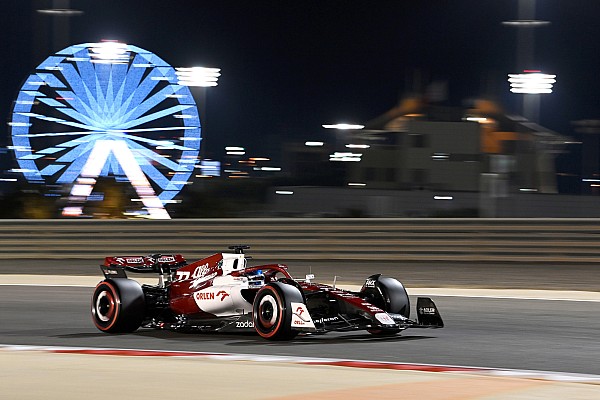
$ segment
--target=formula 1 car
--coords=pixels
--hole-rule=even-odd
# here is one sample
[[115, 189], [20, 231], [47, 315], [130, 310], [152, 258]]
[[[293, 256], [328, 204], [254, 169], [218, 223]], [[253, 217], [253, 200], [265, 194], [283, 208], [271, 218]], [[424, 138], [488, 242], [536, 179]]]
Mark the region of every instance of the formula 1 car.
[[[395, 279], [378, 274], [368, 277], [359, 292], [338, 289], [333, 285], [313, 283], [314, 276], [309, 274], [302, 280], [293, 280], [285, 265], [277, 264], [247, 266], [248, 257], [243, 253], [248, 246], [229, 246], [232, 252], [216, 254], [198, 261], [188, 264], [182, 255], [163, 255], [106, 257], [101, 268], [106, 278], [96, 286], [92, 297], [91, 310], [93, 322], [99, 330], [109, 333], [132, 332], [142, 327], [183, 331], [217, 332], [256, 332], [264, 338], [274, 340], [290, 340], [301, 332], [316, 333], [339, 331], [365, 330], [375, 335], [391, 335], [412, 327], [440, 328], [444, 325], [434, 301], [428, 298], [417, 298], [417, 320], [411, 320], [409, 298], [403, 285]], [[141, 284], [127, 277], [127, 272], [158, 274], [158, 283], [154, 285]]]

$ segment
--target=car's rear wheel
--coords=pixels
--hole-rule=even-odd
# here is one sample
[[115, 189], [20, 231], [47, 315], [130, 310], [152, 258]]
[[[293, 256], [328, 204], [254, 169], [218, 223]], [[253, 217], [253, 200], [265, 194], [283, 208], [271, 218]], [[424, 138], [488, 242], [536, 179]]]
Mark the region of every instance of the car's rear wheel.
[[302, 303], [303, 301], [301, 292], [296, 287], [279, 282], [273, 282], [263, 287], [257, 294], [254, 300], [253, 307], [253, 313], [254, 327], [258, 334], [264, 338], [272, 340], [289, 340], [295, 337], [299, 332], [291, 328], [292, 312], [291, 302], [297, 302]]
[[111, 333], [121, 333], [132, 332], [138, 329], [141, 325], [144, 317], [145, 305], [144, 294], [140, 285], [135, 281], [128, 279], [111, 279], [100, 282], [95, 289], [92, 298], [91, 310], [93, 322], [98, 329], [104, 332]]

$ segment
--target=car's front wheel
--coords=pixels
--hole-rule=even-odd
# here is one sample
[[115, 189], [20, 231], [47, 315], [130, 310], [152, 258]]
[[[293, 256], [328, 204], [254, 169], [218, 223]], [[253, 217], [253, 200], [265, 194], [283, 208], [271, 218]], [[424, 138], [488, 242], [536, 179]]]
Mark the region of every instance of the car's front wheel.
[[132, 332], [138, 329], [141, 325], [144, 317], [145, 305], [144, 294], [140, 285], [135, 281], [128, 279], [111, 279], [100, 282], [96, 287], [92, 297], [91, 312], [93, 321], [96, 327], [103, 332], [112, 333], [121, 333]]
[[292, 312], [291, 302], [303, 303], [301, 292], [296, 287], [286, 284], [278, 282], [273, 282], [263, 287], [257, 294], [254, 300], [253, 307], [253, 313], [254, 327], [258, 334], [264, 338], [272, 340], [289, 340], [295, 337], [299, 332], [291, 328]]

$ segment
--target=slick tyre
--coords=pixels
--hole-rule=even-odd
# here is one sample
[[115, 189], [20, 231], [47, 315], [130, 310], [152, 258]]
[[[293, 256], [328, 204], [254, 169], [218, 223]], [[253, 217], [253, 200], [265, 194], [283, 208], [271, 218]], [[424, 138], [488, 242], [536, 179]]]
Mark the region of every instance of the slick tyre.
[[273, 282], [263, 287], [256, 295], [253, 305], [253, 315], [254, 327], [258, 334], [264, 338], [271, 340], [289, 340], [294, 338], [299, 332], [291, 328], [292, 314], [291, 302], [296, 302], [303, 303], [303, 298], [301, 293], [296, 287], [279, 282]]
[[396, 279], [389, 277], [385, 277], [378, 275], [374, 275], [366, 279], [375, 282], [373, 287], [364, 288], [361, 292], [366, 300], [385, 311], [389, 313], [400, 314], [407, 318], [410, 318], [410, 301], [407, 293], [403, 285]]
[[96, 287], [92, 297], [91, 312], [93, 321], [96, 327], [100, 330], [107, 333], [128, 333], [137, 330], [141, 325], [144, 317], [145, 305], [144, 294], [140, 285], [135, 281], [128, 279], [110, 279], [100, 282]]

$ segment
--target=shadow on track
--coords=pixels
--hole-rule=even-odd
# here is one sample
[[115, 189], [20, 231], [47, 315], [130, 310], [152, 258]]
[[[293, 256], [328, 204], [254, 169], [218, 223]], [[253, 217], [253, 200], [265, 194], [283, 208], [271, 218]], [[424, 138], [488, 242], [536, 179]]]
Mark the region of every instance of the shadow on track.
[[266, 346], [264, 345], [282, 347], [308, 345], [325, 345], [351, 343], [364, 343], [399, 342], [432, 339], [436, 336], [413, 335], [409, 336], [398, 335], [392, 336], [375, 336], [370, 334], [358, 333], [349, 334], [345, 333], [311, 334], [302, 334], [293, 340], [283, 341], [270, 341], [262, 338], [254, 333], [237, 333], [233, 334], [164, 331], [149, 329], [141, 329], [133, 333], [113, 334], [99, 333], [75, 333], [53, 336], [57, 338], [68, 339], [103, 338], [115, 337], [135, 337], [184, 342], [194, 342], [199, 341], [206, 342], [215, 341], [227, 346]]

